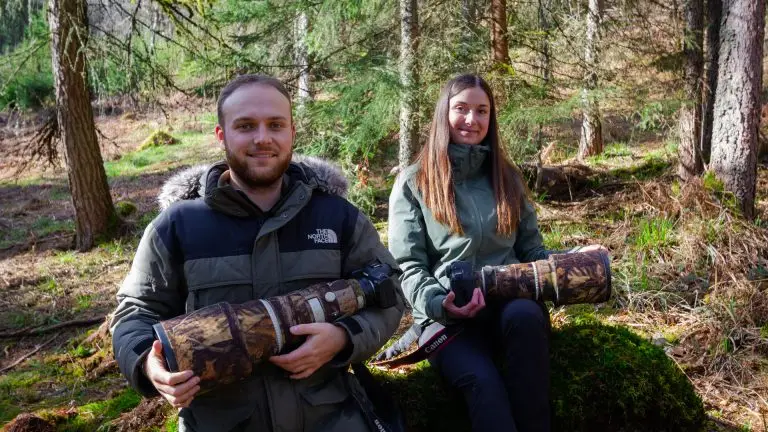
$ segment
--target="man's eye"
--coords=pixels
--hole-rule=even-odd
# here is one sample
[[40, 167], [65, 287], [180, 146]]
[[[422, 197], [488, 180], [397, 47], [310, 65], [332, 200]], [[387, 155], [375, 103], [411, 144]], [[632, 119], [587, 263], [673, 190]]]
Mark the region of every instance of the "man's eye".
[[284, 127], [285, 126], [281, 123], [280, 123], [275, 122], [270, 124], [270, 128], [275, 129], [280, 129]]
[[246, 123], [245, 123], [237, 126], [237, 129], [244, 130], [249, 130], [253, 128], [253, 125]]

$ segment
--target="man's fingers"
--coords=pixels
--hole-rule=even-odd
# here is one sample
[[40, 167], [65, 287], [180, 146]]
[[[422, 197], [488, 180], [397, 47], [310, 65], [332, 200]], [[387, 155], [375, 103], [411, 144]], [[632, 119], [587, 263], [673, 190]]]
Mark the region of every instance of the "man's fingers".
[[182, 395], [187, 393], [191, 389], [199, 384], [201, 378], [197, 377], [193, 377], [193, 378], [181, 384], [173, 386], [163, 385], [165, 393], [169, 395], [179, 397]]
[[157, 383], [173, 386], [184, 382], [192, 378], [194, 373], [190, 370], [180, 372], [156, 371], [153, 377], [153, 381]]
[[304, 370], [302, 372], [296, 373], [290, 376], [291, 379], [302, 379], [306, 378], [310, 376], [314, 373], [317, 368], [312, 367]]
[[309, 323], [307, 324], [301, 324], [295, 325], [290, 328], [290, 332], [294, 335], [309, 335], [316, 334], [320, 332], [320, 328], [324, 323]]
[[307, 350], [301, 347], [290, 353], [284, 355], [278, 356], [272, 356], [269, 360], [273, 363], [284, 369], [291, 371], [298, 365], [306, 362], [307, 353], [306, 352]]
[[200, 389], [200, 385], [194, 385], [190, 388], [187, 388], [186, 391], [180, 393], [173, 390], [178, 390], [178, 388], [169, 388], [166, 386], [159, 387], [158, 390], [161, 394], [169, 403], [175, 407], [187, 407], [194, 397]]
[[162, 344], [159, 340], [155, 340], [153, 343], [151, 352], [153, 355], [162, 359], [163, 358], [162, 353]]

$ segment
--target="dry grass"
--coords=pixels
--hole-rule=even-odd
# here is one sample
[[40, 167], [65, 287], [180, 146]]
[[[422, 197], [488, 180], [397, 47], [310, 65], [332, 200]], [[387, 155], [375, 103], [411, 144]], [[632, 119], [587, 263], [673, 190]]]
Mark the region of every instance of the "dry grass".
[[[630, 182], [623, 189], [609, 195], [592, 197], [580, 202], [542, 206], [543, 225], [580, 222], [587, 229], [568, 238], [566, 244], [602, 243], [611, 249], [614, 256], [615, 312], [605, 320], [632, 327], [665, 345], [668, 355], [676, 361], [692, 381], [712, 416], [751, 431], [768, 431], [768, 258], [768, 232], [759, 220], [753, 223], [745, 220], [734, 210], [732, 197], [698, 178], [680, 188], [672, 177]], [[669, 228], [647, 239], [640, 239], [648, 226]], [[568, 314], [564, 311], [555, 311], [554, 321], [568, 321]], [[761, 170], [761, 182], [768, 175]]]

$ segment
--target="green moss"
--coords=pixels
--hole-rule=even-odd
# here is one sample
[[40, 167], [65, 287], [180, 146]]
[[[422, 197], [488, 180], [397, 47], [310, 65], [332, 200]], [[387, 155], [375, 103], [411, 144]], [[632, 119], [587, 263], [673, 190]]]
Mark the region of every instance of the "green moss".
[[115, 209], [117, 213], [121, 218], [125, 218], [133, 214], [137, 211], [137, 207], [135, 203], [128, 201], [120, 201], [115, 204]]
[[0, 424], [2, 424], [10, 421], [23, 411], [16, 405], [8, 403], [4, 401], [0, 401]]
[[687, 378], [659, 347], [653, 345], [625, 328], [606, 326], [590, 320], [584, 320], [566, 326], [553, 334], [551, 364], [553, 405], [557, 430], [576, 430], [695, 431], [701, 428], [704, 417], [703, 405]]
[[133, 390], [127, 389], [117, 394], [115, 397], [102, 401], [91, 402], [77, 408], [77, 415], [67, 419], [65, 423], [59, 425], [58, 430], [61, 432], [82, 432], [95, 430], [100, 426], [116, 418], [122, 413], [130, 410], [137, 406], [141, 400], [141, 396]]
[[[602, 325], [594, 319], [578, 319], [573, 323], [554, 331], [551, 340], [551, 385], [553, 424], [553, 430], [574, 432], [579, 431], [700, 431], [705, 417], [702, 403], [687, 378], [660, 349], [625, 328]], [[465, 405], [459, 394], [447, 388], [428, 363], [423, 362], [406, 374], [372, 371], [397, 399], [403, 409], [410, 430], [466, 431], [470, 429]]]
[[167, 132], [162, 130], [156, 130], [148, 137], [145, 140], [139, 147], [139, 150], [144, 150], [153, 147], [166, 146], [178, 144], [180, 141], [176, 138], [171, 135]]

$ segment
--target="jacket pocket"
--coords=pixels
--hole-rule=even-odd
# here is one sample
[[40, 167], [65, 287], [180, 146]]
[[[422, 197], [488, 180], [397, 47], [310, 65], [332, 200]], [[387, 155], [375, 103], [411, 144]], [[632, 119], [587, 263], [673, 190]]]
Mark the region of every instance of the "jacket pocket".
[[252, 294], [253, 290], [250, 284], [247, 285], [234, 283], [234, 284], [225, 282], [217, 285], [207, 286], [190, 287], [186, 304], [187, 312], [189, 312], [211, 305], [221, 302], [227, 302], [231, 304], [238, 304], [253, 300]]
[[188, 293], [186, 308], [188, 312], [213, 304], [224, 301], [235, 304], [245, 302], [253, 299], [251, 267], [250, 255], [204, 258], [186, 261], [184, 265], [184, 275], [187, 283]]
[[340, 431], [363, 430], [361, 426], [366, 429], [359, 412], [354, 405], [352, 398], [343, 383], [341, 374], [336, 374], [336, 376], [327, 382], [307, 388], [300, 392], [302, 400], [302, 411], [305, 431]]

